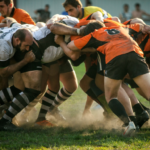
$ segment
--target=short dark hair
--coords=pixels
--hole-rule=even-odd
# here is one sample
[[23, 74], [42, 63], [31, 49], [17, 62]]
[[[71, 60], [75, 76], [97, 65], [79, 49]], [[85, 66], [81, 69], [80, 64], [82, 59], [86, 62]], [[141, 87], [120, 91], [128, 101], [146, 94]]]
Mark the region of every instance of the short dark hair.
[[82, 4], [80, 0], [65, 0], [65, 2], [63, 4], [64, 9], [66, 6], [71, 5], [76, 8], [79, 4], [82, 8]]
[[135, 4], [136, 7], [140, 7], [140, 4], [138, 3]]
[[46, 4], [45, 7], [49, 7], [49, 4]]
[[124, 7], [127, 7], [125, 6], [129, 7], [129, 5], [128, 4], [124, 4]]
[[25, 39], [27, 31], [26, 29], [18, 29], [14, 34], [13, 36], [16, 38], [20, 38], [18, 39], [22, 42], [26, 40]]
[[0, 2], [4, 1], [4, 2], [7, 6], [12, 3], [13, 3], [13, 0], [0, 0]]
[[87, 35], [91, 33], [92, 31], [93, 33], [95, 29], [99, 29], [103, 27], [105, 27], [104, 23], [100, 21], [95, 20], [91, 20], [90, 23], [88, 23], [86, 27], [84, 29], [84, 35]]

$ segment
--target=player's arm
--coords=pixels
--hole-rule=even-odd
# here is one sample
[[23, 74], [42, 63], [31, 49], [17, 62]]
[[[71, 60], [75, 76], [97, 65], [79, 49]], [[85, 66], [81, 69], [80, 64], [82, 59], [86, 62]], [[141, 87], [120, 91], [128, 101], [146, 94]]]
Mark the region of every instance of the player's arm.
[[118, 17], [114, 16], [110, 18], [113, 19], [111, 20], [121, 23], [121, 21]]
[[[133, 24], [132, 24], [125, 26], [133, 30], [134, 31], [138, 32], [142, 32], [144, 34], [150, 34], [150, 26], [149, 25], [145, 25], [139, 23]], [[132, 34], [132, 33], [131, 32], [131, 34]]]
[[0, 23], [0, 28], [5, 27], [7, 27], [7, 24], [5, 23]]
[[46, 26], [50, 29], [52, 33], [60, 35], [79, 35], [77, 33], [77, 29], [75, 28], [73, 28], [64, 24], [60, 23], [55, 23], [51, 25], [52, 24], [50, 24]]
[[104, 18], [102, 13], [100, 11], [96, 11], [98, 12], [94, 12], [91, 16], [91, 19], [98, 20], [98, 21], [102, 21], [103, 23]]
[[2, 23], [6, 24], [7, 27], [11, 27], [12, 23], [13, 24], [18, 22], [13, 18], [9, 17], [5, 18], [2, 20]]
[[63, 36], [57, 35], [55, 37], [55, 42], [61, 46], [65, 54], [73, 60], [77, 60], [80, 56], [80, 50], [72, 43], [74, 42], [71, 42], [67, 45], [64, 41]]
[[25, 13], [22, 17], [21, 24], [29, 24], [36, 25], [34, 21], [32, 19], [28, 13]]
[[142, 19], [138, 18], [133, 18], [135, 19], [131, 19], [130, 24], [140, 23], [141, 24], [146, 25], [146, 24]]
[[54, 24], [54, 23], [59, 21], [63, 19], [67, 19], [67, 16], [63, 15], [55, 14], [57, 15], [55, 15], [45, 23], [48, 25], [49, 24]]
[[8, 77], [13, 74], [17, 71], [19, 70], [24, 66], [29, 63], [35, 60], [35, 56], [31, 50], [30, 52], [28, 52], [25, 56], [23, 60], [15, 64], [11, 65], [8, 66], [4, 68], [0, 68], [0, 76], [3, 77]]

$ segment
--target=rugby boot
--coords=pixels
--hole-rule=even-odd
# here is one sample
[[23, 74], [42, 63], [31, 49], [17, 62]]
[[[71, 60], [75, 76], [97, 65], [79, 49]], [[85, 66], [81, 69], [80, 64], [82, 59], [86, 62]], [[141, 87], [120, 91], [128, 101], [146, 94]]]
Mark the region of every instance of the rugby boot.
[[137, 120], [137, 124], [139, 127], [140, 129], [142, 127], [145, 122], [149, 120], [149, 116], [148, 112], [144, 110], [141, 114], [136, 116]]
[[40, 121], [35, 123], [36, 125], [34, 126], [38, 125], [36, 126], [47, 127], [51, 127], [55, 126], [55, 125], [46, 120], [42, 120], [44, 121]]
[[50, 108], [48, 112], [49, 114], [50, 112], [50, 116], [51, 115], [58, 121], [62, 122], [66, 121], [66, 119], [61, 113], [60, 109], [58, 108], [56, 108], [52, 110]]
[[16, 126], [11, 122], [3, 119], [2, 119], [0, 121], [0, 131], [15, 131], [20, 129], [22, 128], [20, 128]]
[[127, 126], [126, 126], [124, 131], [123, 134], [125, 136], [132, 136], [135, 132], [136, 128], [133, 122], [131, 120]]

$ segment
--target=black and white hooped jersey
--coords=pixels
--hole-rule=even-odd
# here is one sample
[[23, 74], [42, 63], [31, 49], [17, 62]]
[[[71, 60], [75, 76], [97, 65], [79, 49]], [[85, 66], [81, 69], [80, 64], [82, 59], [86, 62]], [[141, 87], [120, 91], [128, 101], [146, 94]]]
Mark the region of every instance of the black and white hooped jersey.
[[[64, 54], [64, 53], [61, 47], [55, 43], [54, 39], [55, 35], [52, 33], [51, 32], [47, 27], [48, 26], [45, 26], [34, 32], [33, 31], [33, 36], [39, 45], [40, 46], [40, 50], [41, 54], [39, 54], [39, 50], [35, 52], [37, 54], [35, 55], [41, 56], [42, 63], [47, 63], [57, 60], [63, 56]], [[62, 20], [61, 22], [69, 26], [74, 27], [79, 21], [79, 20], [73, 17], [67, 16], [67, 18]], [[40, 57], [37, 58], [40, 59]]]
[[[13, 34], [19, 29], [22, 28], [26, 28], [30, 30], [32, 32], [34, 32], [39, 29], [37, 26], [26, 24], [22, 25], [18, 23], [15, 23], [11, 26], [13, 27], [7, 28], [9, 27], [0, 28], [0, 46], [1, 44], [0, 48], [1, 46], [0, 51], [0, 67], [5, 67], [9, 65], [9, 59], [13, 57], [16, 51], [16, 50], [17, 49], [13, 48], [12, 41]], [[5, 46], [4, 44], [5, 42]]]

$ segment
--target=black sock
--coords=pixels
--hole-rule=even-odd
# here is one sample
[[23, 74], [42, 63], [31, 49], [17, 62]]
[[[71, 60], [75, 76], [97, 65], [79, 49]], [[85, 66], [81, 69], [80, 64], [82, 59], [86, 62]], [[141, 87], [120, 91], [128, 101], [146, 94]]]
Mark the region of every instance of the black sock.
[[93, 99], [97, 99], [97, 98], [91, 89], [92, 88], [88, 89], [89, 90], [85, 93]]
[[150, 109], [146, 107], [140, 102], [141, 106], [145, 109], [143, 110], [148, 110]]
[[134, 111], [136, 115], [140, 115], [144, 110], [140, 103], [136, 104], [133, 106], [133, 111]]
[[112, 99], [109, 103], [110, 104], [108, 104], [113, 113], [121, 119], [125, 124], [125, 125], [129, 125], [128, 124], [130, 121], [127, 114], [126, 113], [126, 112], [122, 104], [116, 99]]
[[134, 122], [135, 126], [137, 126], [137, 121], [135, 116], [129, 116], [130, 120]]

